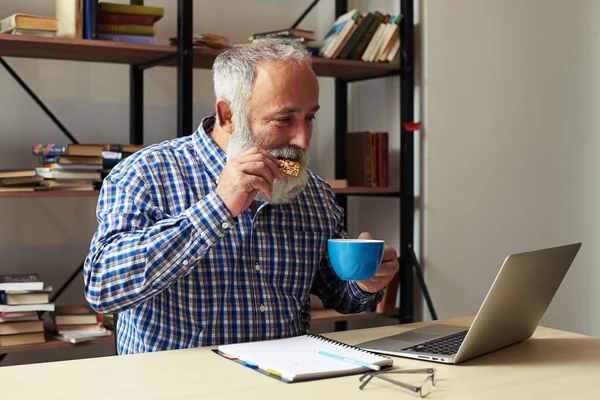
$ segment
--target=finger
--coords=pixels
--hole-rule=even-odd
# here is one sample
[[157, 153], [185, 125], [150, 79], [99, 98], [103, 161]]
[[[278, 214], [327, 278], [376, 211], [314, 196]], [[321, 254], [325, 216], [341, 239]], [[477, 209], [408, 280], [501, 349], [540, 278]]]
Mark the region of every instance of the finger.
[[362, 232], [362, 233], [358, 235], [358, 239], [369, 240], [373, 240], [373, 237], [367, 232]]
[[247, 179], [252, 188], [259, 191], [263, 192], [268, 199], [272, 199], [272, 191], [271, 187], [265, 180], [265, 179], [259, 176], [248, 176]]
[[380, 266], [376, 272], [375, 276], [387, 276], [392, 275], [399, 270], [399, 265], [397, 261], [398, 260], [390, 260], [392, 261], [382, 262]]
[[388, 261], [397, 260], [397, 254], [396, 250], [392, 247], [388, 245], [387, 244], [384, 248], [384, 254], [382, 260], [384, 262]]
[[259, 150], [255, 152], [247, 155], [237, 160], [238, 163], [243, 164], [254, 162], [264, 162], [264, 167], [269, 169], [272, 174], [275, 178], [282, 179], [284, 176], [283, 172], [279, 168], [280, 161], [273, 157], [270, 153]]
[[241, 171], [248, 175], [259, 176], [263, 178], [271, 187], [275, 178], [271, 170], [265, 165], [266, 163], [262, 161], [256, 161], [252, 162], [245, 163], [241, 165]]

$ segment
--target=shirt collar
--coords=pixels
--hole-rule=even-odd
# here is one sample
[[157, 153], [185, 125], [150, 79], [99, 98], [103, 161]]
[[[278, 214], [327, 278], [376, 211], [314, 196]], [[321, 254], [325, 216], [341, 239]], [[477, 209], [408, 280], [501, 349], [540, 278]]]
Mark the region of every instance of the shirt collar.
[[225, 165], [227, 157], [225, 152], [217, 145], [210, 135], [214, 127], [216, 120], [215, 114], [203, 118], [195, 134], [197, 139], [195, 143], [198, 151], [201, 156], [201, 160], [203, 167], [210, 175], [214, 182], [216, 183]]

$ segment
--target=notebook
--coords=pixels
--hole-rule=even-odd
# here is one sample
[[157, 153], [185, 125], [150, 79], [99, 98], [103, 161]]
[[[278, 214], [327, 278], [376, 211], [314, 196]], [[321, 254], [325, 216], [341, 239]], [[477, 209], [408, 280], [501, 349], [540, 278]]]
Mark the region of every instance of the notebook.
[[368, 351], [316, 334], [308, 334], [300, 336], [279, 339], [222, 345], [217, 348], [218, 354], [270, 376], [286, 382], [293, 382], [326, 378], [360, 373], [375, 369], [384, 369], [392, 366], [394, 362], [391, 358]]

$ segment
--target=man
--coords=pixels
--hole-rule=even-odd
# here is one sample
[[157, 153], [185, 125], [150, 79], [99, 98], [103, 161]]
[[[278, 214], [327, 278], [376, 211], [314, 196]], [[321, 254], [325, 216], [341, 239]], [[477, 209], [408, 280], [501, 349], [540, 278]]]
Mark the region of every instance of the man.
[[[119, 163], [104, 181], [97, 207], [98, 228], [93, 238], [84, 268], [85, 296], [98, 313], [118, 313], [118, 352], [123, 354], [286, 337], [307, 333], [310, 327], [310, 293], [316, 294], [328, 308], [334, 308], [343, 313], [354, 313], [376, 305], [381, 298], [383, 289], [398, 270], [397, 252], [388, 246], [378, 273], [370, 281], [350, 282], [340, 280], [331, 268], [327, 254], [327, 238], [347, 237], [343, 229], [343, 210], [337, 205], [330, 187], [307, 168], [313, 120], [318, 109], [319, 85], [310, 64], [311, 58], [302, 45], [286, 40], [267, 40], [233, 47], [217, 57], [213, 66], [216, 101], [215, 115], [206, 117], [193, 135], [148, 146]], [[301, 164], [298, 176], [285, 175], [279, 168], [284, 158]]]

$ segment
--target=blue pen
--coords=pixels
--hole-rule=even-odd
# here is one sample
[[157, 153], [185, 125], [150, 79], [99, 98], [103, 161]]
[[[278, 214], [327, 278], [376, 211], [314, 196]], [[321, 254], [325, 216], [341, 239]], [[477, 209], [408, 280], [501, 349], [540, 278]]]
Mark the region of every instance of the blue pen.
[[380, 366], [375, 364], [372, 364], [353, 359], [334, 354], [324, 351], [318, 351], [318, 354], [338, 360], [357, 365], [379, 371], [380, 370]]

